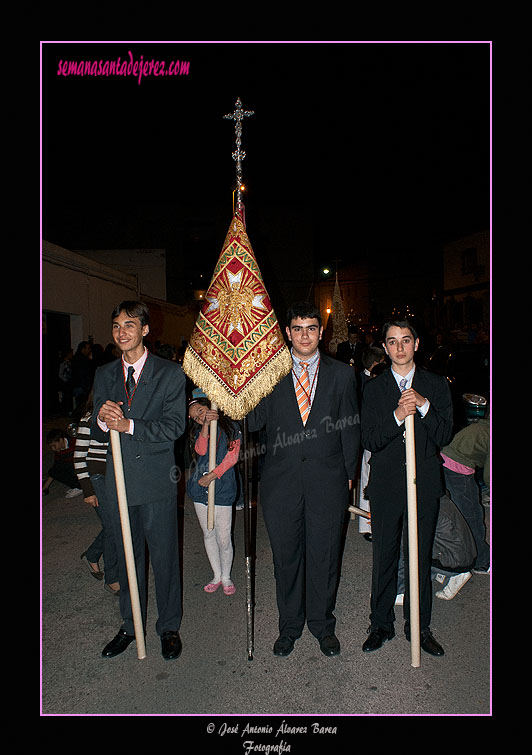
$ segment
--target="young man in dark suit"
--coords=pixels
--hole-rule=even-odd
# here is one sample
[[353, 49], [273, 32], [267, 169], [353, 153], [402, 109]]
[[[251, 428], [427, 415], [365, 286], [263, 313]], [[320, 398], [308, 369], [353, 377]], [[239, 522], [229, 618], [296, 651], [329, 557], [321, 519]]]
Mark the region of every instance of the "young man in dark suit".
[[[369, 635], [363, 645], [364, 652], [375, 651], [394, 636], [394, 606], [397, 590], [397, 572], [402, 534], [405, 542], [405, 567], [408, 567], [407, 547], [408, 541], [406, 524], [407, 516], [406, 449], [404, 435], [405, 417], [414, 415], [418, 525], [421, 648], [436, 657], [445, 653], [430, 632], [432, 601], [431, 568], [432, 549], [438, 514], [440, 496], [445, 492], [439, 450], [449, 441], [452, 432], [453, 414], [450, 391], [445, 378], [416, 367], [413, 357], [419, 346], [418, 334], [406, 320], [386, 323], [383, 329], [383, 346], [391, 362], [391, 368], [365, 385], [362, 406], [362, 445], [371, 452], [370, 473], [367, 494], [370, 501], [373, 550], [373, 568]], [[410, 640], [408, 586], [404, 599], [405, 634]]]
[[[182, 614], [177, 521], [177, 493], [174, 443], [184, 432], [186, 419], [185, 378], [180, 365], [156, 356], [146, 350], [143, 340], [149, 331], [149, 310], [143, 302], [124, 301], [112, 312], [112, 336], [123, 356], [97, 369], [94, 384], [93, 434], [97, 440], [108, 441], [110, 429], [120, 432], [121, 449], [142, 616], [145, 630], [147, 605], [146, 594], [145, 547], [147, 542], [155, 581], [158, 616], [156, 630], [161, 639], [162, 656], [168, 660], [179, 658], [182, 647], [179, 632]], [[109, 459], [106, 477], [106, 491], [113, 516], [113, 527], [118, 550], [120, 593], [120, 610], [123, 623], [118, 633], [106, 646], [102, 652], [103, 657], [110, 658], [122, 653], [135, 638], [131, 604], [113, 465]]]
[[326, 656], [339, 655], [340, 644], [335, 634], [334, 610], [338, 582], [342, 530], [349, 502], [348, 497], [357, 468], [360, 432], [355, 375], [350, 367], [320, 352], [318, 348], [323, 331], [319, 310], [307, 302], [294, 304], [288, 311], [286, 333], [292, 344], [293, 369], [249, 415], [249, 430], [266, 429], [267, 449], [260, 485], [261, 504], [273, 552], [280, 634], [273, 647], [274, 655], [285, 657], [291, 652], [306, 623]]
[[348, 331], [348, 340], [339, 344], [337, 348], [336, 357], [339, 360], [354, 367], [357, 374], [363, 370], [362, 355], [365, 348], [364, 344], [359, 340], [359, 329], [355, 326], [349, 326]]

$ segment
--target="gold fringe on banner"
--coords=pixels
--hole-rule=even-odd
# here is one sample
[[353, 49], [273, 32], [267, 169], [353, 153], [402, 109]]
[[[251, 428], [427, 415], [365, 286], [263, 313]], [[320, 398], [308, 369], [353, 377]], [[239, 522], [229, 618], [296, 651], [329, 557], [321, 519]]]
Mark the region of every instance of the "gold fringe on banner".
[[184, 356], [183, 368], [188, 377], [228, 416], [236, 420], [242, 419], [292, 370], [292, 357], [286, 344], [263, 282], [259, 268], [241, 218], [235, 213], [230, 226], [208, 290]]

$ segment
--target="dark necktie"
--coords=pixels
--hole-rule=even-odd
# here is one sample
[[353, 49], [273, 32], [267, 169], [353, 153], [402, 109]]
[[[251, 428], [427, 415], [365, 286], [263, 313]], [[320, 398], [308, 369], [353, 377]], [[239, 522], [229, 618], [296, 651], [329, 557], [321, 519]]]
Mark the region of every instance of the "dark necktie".
[[[405, 391], [406, 389], [407, 380], [406, 378], [402, 378], [399, 383], [399, 386], [401, 393]], [[405, 442], [405, 431], [404, 433], [403, 431], [403, 442]]]
[[128, 373], [126, 381], [126, 389], [129, 397], [131, 398], [135, 389], [136, 384], [134, 376], [134, 366], [130, 366], [128, 369]]

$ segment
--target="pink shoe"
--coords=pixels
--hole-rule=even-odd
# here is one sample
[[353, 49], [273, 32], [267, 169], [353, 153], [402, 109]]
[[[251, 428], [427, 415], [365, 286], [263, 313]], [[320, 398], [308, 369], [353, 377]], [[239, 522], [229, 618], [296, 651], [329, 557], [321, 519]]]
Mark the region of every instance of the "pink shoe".
[[221, 584], [221, 581], [220, 581], [216, 583], [211, 582], [204, 586], [204, 591], [208, 593], [212, 593], [216, 592], [216, 591]]
[[223, 591], [225, 595], [233, 595], [236, 591], [236, 587], [232, 583], [223, 587]]

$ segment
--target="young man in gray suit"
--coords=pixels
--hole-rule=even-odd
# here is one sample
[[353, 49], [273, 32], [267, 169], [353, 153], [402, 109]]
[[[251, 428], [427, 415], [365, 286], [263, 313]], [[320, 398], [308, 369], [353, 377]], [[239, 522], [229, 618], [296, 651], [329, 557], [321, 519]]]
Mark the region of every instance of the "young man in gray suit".
[[[94, 384], [93, 433], [97, 440], [108, 441], [110, 430], [117, 430], [120, 434], [125, 481], [142, 616], [145, 632], [147, 607], [146, 592], [145, 547], [147, 542], [154, 575], [158, 613], [156, 630], [161, 639], [162, 656], [168, 660], [179, 658], [182, 647], [179, 632], [182, 615], [177, 519], [177, 479], [173, 444], [184, 432], [186, 419], [185, 377], [179, 365], [149, 353], [142, 341], [149, 331], [149, 310], [143, 302], [125, 300], [112, 312], [112, 336], [123, 356], [97, 369]], [[135, 638], [133, 620], [113, 466], [109, 459], [106, 477], [106, 491], [113, 514], [113, 526], [118, 549], [120, 593], [120, 610], [123, 622], [118, 634], [103, 648], [102, 657], [110, 658], [122, 653]]]
[[319, 642], [320, 649], [327, 656], [339, 655], [340, 644], [335, 634], [336, 619], [333, 614], [339, 577], [341, 540], [353, 480], [356, 474], [360, 437], [360, 432], [355, 375], [352, 368], [320, 352], [318, 347], [323, 333], [320, 311], [306, 301], [293, 305], [288, 311], [286, 333], [292, 344], [293, 369], [249, 415], [248, 424], [250, 431], [266, 428], [267, 450], [260, 483], [260, 499], [273, 553], [279, 621], [279, 636], [273, 647], [274, 655], [285, 657], [292, 651], [296, 639], [301, 636], [305, 623]]

